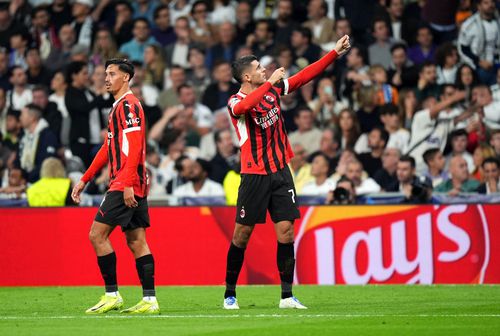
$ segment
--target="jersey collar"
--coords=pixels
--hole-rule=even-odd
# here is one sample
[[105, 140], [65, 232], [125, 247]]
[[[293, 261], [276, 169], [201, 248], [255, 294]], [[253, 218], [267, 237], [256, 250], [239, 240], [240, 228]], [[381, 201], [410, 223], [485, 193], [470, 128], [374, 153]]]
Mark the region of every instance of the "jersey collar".
[[126, 95], [131, 94], [133, 93], [131, 92], [133, 91], [129, 90], [113, 103], [113, 109], [119, 102], [119, 101], [123, 99]]

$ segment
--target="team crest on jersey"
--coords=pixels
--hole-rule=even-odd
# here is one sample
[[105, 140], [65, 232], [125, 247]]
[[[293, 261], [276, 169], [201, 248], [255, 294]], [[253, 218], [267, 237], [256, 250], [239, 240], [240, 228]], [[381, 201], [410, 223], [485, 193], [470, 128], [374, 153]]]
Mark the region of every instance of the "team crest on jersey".
[[269, 95], [265, 95], [264, 98], [267, 102], [271, 104], [274, 103], [275, 100], [274, 97], [273, 97]]
[[246, 214], [244, 207], [242, 207], [240, 211], [240, 218], [244, 218]]
[[133, 113], [130, 112], [128, 115], [129, 118], [133, 118], [134, 117]]

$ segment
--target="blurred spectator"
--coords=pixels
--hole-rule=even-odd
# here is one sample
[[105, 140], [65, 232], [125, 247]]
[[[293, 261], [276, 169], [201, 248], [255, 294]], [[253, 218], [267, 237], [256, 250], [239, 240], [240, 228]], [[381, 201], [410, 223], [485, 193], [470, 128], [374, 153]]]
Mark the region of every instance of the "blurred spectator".
[[144, 64], [145, 70], [144, 83], [147, 84], [156, 86], [160, 90], [163, 88], [166, 65], [162, 55], [162, 51], [159, 45], [152, 44], [145, 47], [144, 52]]
[[294, 29], [300, 25], [293, 19], [294, 5], [293, 1], [289, 0], [279, 0], [277, 7], [277, 13], [276, 22], [275, 41], [276, 45], [290, 45], [291, 36]]
[[402, 40], [402, 26], [403, 22], [402, 19], [404, 7], [404, 0], [392, 0], [388, 2], [387, 10], [390, 18], [392, 36], [394, 40]]
[[313, 34], [313, 38], [312, 39], [313, 43], [320, 45], [334, 41], [335, 36], [334, 25], [334, 21], [327, 17], [328, 9], [328, 5], [325, 0], [312, 0], [308, 2], [307, 11], [309, 20], [304, 23], [303, 25], [311, 30]]
[[333, 190], [335, 186], [335, 182], [330, 178], [328, 177], [330, 171], [329, 158], [321, 153], [316, 155], [312, 161], [311, 166], [311, 174], [314, 179], [303, 186], [300, 193], [296, 192], [300, 195], [313, 196], [326, 196], [330, 190]]
[[396, 175], [397, 179], [397, 183], [393, 185], [388, 187], [387, 191], [400, 192], [404, 194], [406, 198], [410, 197], [412, 193], [412, 185], [416, 178], [416, 166], [414, 158], [410, 156], [403, 155], [399, 159], [397, 166]]
[[476, 102], [481, 109], [481, 118], [485, 126], [489, 129], [500, 129], [500, 103], [493, 101], [493, 98], [490, 89], [487, 85], [478, 85], [473, 88], [472, 95], [472, 100]]
[[452, 41], [456, 38], [457, 29], [455, 21], [455, 17], [459, 4], [460, 0], [443, 0], [439, 1], [426, 1], [422, 13], [423, 19], [430, 25], [437, 44], [445, 42]]
[[[193, 42], [197, 43], [205, 47], [208, 47], [214, 44], [215, 32], [215, 28], [210, 21], [209, 16], [209, 12], [208, 3], [203, 0], [197, 0], [192, 4], [190, 16], [191, 18], [191, 35]], [[224, 20], [221, 24], [225, 21], [230, 18], [224, 18]], [[232, 30], [235, 27], [231, 24]]]
[[259, 59], [266, 55], [271, 55], [275, 47], [274, 38], [275, 30], [275, 26], [273, 22], [269, 20], [265, 19], [261, 19], [255, 22], [255, 30], [253, 34], [248, 35], [246, 42], [246, 46], [252, 48], [252, 53]]
[[161, 118], [162, 112], [157, 105], [150, 105], [146, 102], [144, 97], [140, 86], [136, 84], [131, 84], [130, 88], [132, 92], [138, 99], [143, 107], [148, 129], [153, 125]]
[[146, 164], [148, 171], [148, 175], [150, 183], [149, 195], [154, 196], [161, 196], [166, 195], [166, 186], [167, 182], [164, 178], [164, 175], [159, 172], [160, 164], [162, 159], [159, 151], [156, 146], [150, 145], [152, 144], [147, 144], [146, 153]]
[[25, 170], [28, 174], [28, 182], [32, 183], [38, 180], [40, 176], [40, 171], [42, 163], [47, 157], [55, 156], [59, 145], [56, 135], [50, 130], [47, 121], [42, 118], [42, 110], [37, 106], [33, 104], [29, 104], [21, 110], [20, 120], [25, 133], [20, 140], [19, 151], [16, 160], [16, 165]]
[[296, 64], [299, 65], [298, 60], [302, 58], [308, 62], [301, 62], [304, 63], [298, 67], [302, 68], [316, 61], [319, 57], [321, 53], [321, 48], [317, 45], [312, 42], [312, 34], [310, 29], [306, 27], [298, 27], [293, 30], [291, 37], [291, 45], [295, 53], [296, 60]]
[[496, 193], [500, 192], [500, 162], [495, 158], [487, 158], [482, 162], [482, 167], [484, 174], [484, 182], [478, 187], [477, 192], [481, 194], [487, 194]]
[[57, 138], [60, 142], [59, 135], [61, 134], [62, 122], [62, 115], [58, 108], [57, 104], [49, 101], [48, 96], [48, 88], [42, 85], [37, 85], [32, 89], [33, 95], [33, 104], [38, 106], [42, 111], [42, 118], [48, 122], [50, 129]]
[[252, 6], [249, 1], [244, 0], [239, 2], [236, 8], [236, 21], [235, 25], [236, 31], [236, 39], [235, 41], [237, 45], [244, 45], [246, 42], [248, 36], [254, 32], [255, 28], [255, 23], [253, 19], [252, 12]]
[[188, 17], [191, 9], [191, 1], [187, 0], [176, 0], [178, 1], [170, 2], [169, 4], [171, 19], [172, 22], [174, 22], [180, 17]]
[[433, 36], [430, 27], [426, 25], [423, 25], [418, 28], [416, 38], [417, 44], [411, 47], [408, 51], [408, 57], [415, 65], [419, 65], [425, 62], [433, 62], [434, 58], [436, 47], [433, 42]]
[[385, 104], [380, 110], [380, 117], [385, 130], [389, 133], [389, 139], [386, 147], [398, 148], [401, 153], [405, 153], [410, 139], [410, 135], [409, 131], [402, 126], [401, 118], [400, 113], [397, 106], [393, 104]]
[[6, 129], [3, 135], [3, 141], [4, 145], [11, 149], [13, 151], [17, 151], [19, 146], [19, 141], [24, 133], [23, 128], [20, 121], [20, 110], [13, 110], [9, 109], [7, 112], [6, 121], [5, 126], [6, 124]]
[[320, 149], [319, 148], [321, 135], [321, 131], [314, 126], [313, 113], [308, 107], [303, 107], [298, 109], [297, 114], [294, 116], [294, 120], [297, 126], [297, 130], [289, 134], [289, 139], [291, 143], [301, 143], [306, 151], [306, 156]]
[[143, 18], [139, 18], [134, 20], [133, 27], [133, 38], [129, 41], [125, 43], [120, 47], [119, 51], [127, 55], [130, 60], [135, 61], [143, 61], [144, 52], [146, 47], [157, 42], [150, 34], [150, 22]]
[[427, 170], [422, 175], [431, 180], [433, 187], [437, 186], [443, 182], [449, 179], [448, 171], [445, 170], [446, 160], [439, 148], [431, 148], [426, 150], [423, 154], [423, 160], [427, 166]]
[[351, 150], [354, 146], [358, 138], [361, 133], [360, 127], [356, 115], [352, 110], [348, 109], [343, 109], [339, 114], [340, 144], [342, 149], [350, 148]]
[[50, 21], [54, 24], [56, 32], [59, 32], [62, 26], [66, 25], [71, 23], [72, 15], [71, 5], [68, 0], [53, 0], [50, 5], [49, 9], [50, 15]]
[[235, 41], [236, 33], [235, 27], [232, 23], [228, 22], [224, 22], [218, 26], [217, 34], [219, 42], [208, 49], [206, 57], [205, 63], [208, 69], [213, 69], [216, 64], [222, 62], [230, 62], [235, 59], [235, 55], [238, 47]]
[[70, 139], [70, 147], [73, 154], [81, 158], [88, 168], [93, 158], [98, 149], [102, 144], [102, 140], [100, 135], [101, 130], [105, 128], [105, 122], [99, 109], [103, 100], [101, 96], [97, 96], [89, 90], [89, 77], [87, 64], [82, 62], [73, 62], [68, 66], [67, 73], [67, 80], [70, 84], [66, 91], [65, 98], [65, 103], [71, 118]]
[[372, 178], [368, 177], [363, 177], [363, 167], [361, 163], [357, 160], [353, 160], [348, 162], [346, 166], [346, 171], [345, 175], [353, 182], [355, 187], [356, 195], [360, 196], [372, 193], [377, 193], [381, 191], [380, 187]]
[[60, 47], [60, 42], [57, 35], [57, 31], [55, 25], [52, 23], [48, 5], [41, 5], [34, 8], [31, 14], [32, 25], [31, 30], [32, 36], [35, 43], [38, 48], [42, 59], [46, 59], [50, 53], [51, 49]]
[[132, 5], [134, 10], [134, 19], [139, 18], [144, 18], [148, 20], [149, 22], [153, 22], [154, 14], [155, 10], [157, 6], [157, 1], [145, 0], [137, 0], [133, 2], [132, 1]]
[[91, 11], [93, 6], [93, 0], [74, 0], [72, 7], [73, 22], [71, 24], [75, 32], [76, 38], [76, 43], [86, 46], [88, 49], [92, 44], [92, 40], [95, 27], [94, 25], [94, 21], [91, 15]]
[[241, 176], [240, 172], [241, 168], [240, 157], [240, 153], [239, 150], [237, 156], [236, 154], [236, 159], [233, 164], [230, 171], [225, 175], [223, 182], [223, 186], [226, 198], [226, 205], [231, 206], [229, 205], [235, 206], [237, 203], [237, 199], [239, 186], [241, 182]]
[[100, 65], [104, 65], [107, 60], [116, 57], [117, 53], [117, 46], [113, 36], [112, 35], [110, 30], [106, 28], [100, 28], [96, 34], [95, 41], [93, 47], [92, 56], [91, 54], [90, 59], [91, 63], [95, 66]]
[[466, 160], [469, 172], [470, 174], [475, 170], [474, 161], [472, 156], [466, 149], [467, 147], [468, 135], [465, 129], [459, 129], [452, 131], [449, 135], [449, 139], [450, 143], [451, 151], [447, 156], [447, 166], [451, 160], [455, 156], [462, 156]]
[[158, 100], [158, 104], [162, 110], [163, 110], [169, 107], [174, 106], [179, 104], [178, 95], [178, 88], [186, 82], [186, 75], [185, 71], [181, 66], [177, 65], [173, 65], [170, 69], [169, 75], [170, 81], [170, 87], [164, 87], [164, 90], [159, 93]]
[[224, 191], [222, 185], [213, 181], [208, 178], [210, 171], [210, 167], [207, 161], [200, 159], [192, 161], [190, 171], [187, 176], [188, 182], [180, 186], [174, 190], [173, 195], [179, 197], [206, 197], [208, 196], [213, 197], [220, 196], [224, 197]]
[[2, 88], [0, 88], [0, 132], [1, 134], [5, 134], [6, 130], [6, 122], [8, 109], [6, 101], [6, 91]]
[[216, 155], [210, 160], [211, 172], [208, 177], [214, 181], [222, 184], [226, 175], [231, 169], [233, 166], [235, 161], [237, 160], [238, 152], [237, 148], [234, 146], [231, 132], [228, 128], [224, 130], [216, 131], [214, 134], [214, 139], [216, 146]]
[[492, 130], [490, 137], [490, 144], [493, 148], [495, 151], [497, 159], [500, 159], [500, 130]]
[[369, 57], [369, 61], [371, 65], [379, 64], [385, 69], [389, 69], [391, 60], [391, 54], [390, 50], [394, 40], [390, 37], [390, 33], [389, 29], [388, 24], [385, 20], [386, 19], [378, 18], [373, 21], [372, 30], [372, 34], [375, 41], [370, 45], [368, 49]]
[[170, 20], [170, 11], [168, 6], [163, 4], [156, 7], [154, 13], [154, 26], [152, 30], [151, 34], [159, 44], [163, 47], [176, 41], [176, 36]]
[[27, 83], [31, 85], [35, 85], [40, 84], [44, 85], [48, 87], [50, 84], [51, 79], [53, 75], [42, 63], [39, 52], [37, 48], [32, 47], [27, 50], [26, 55], [27, 68], [26, 72], [27, 76]]
[[389, 137], [388, 132], [384, 129], [380, 127], [374, 127], [369, 133], [367, 137], [367, 144], [368, 150], [358, 155], [359, 160], [370, 177], [373, 177], [376, 171], [382, 167], [382, 162], [381, 158], [388, 141]]
[[500, 102], [500, 66], [497, 70], [496, 75], [496, 83], [490, 87], [490, 89], [492, 93], [493, 98], [495, 102]]
[[41, 178], [33, 184], [27, 189], [27, 199], [30, 207], [48, 207], [70, 205], [74, 204], [71, 199], [71, 180], [66, 177], [65, 169], [61, 161], [55, 158], [46, 158], [41, 165], [40, 176]]
[[6, 184], [0, 190], [0, 194], [10, 194], [16, 198], [20, 198], [22, 194], [26, 191], [27, 183], [27, 173], [22, 169], [17, 167], [13, 167], [8, 170], [8, 180]]
[[419, 101], [424, 101], [428, 96], [433, 96], [437, 98], [440, 89], [436, 82], [437, 78], [436, 68], [435, 64], [429, 61], [427, 61], [421, 64], [419, 72], [419, 76], [416, 91], [416, 96]]
[[475, 69], [482, 83], [489, 85], [495, 84], [495, 64], [499, 62], [500, 38], [500, 27], [498, 23], [499, 18], [496, 9], [494, 0], [479, 0], [477, 3], [477, 12], [469, 18], [462, 24], [458, 39], [458, 50], [462, 59]]
[[194, 87], [188, 84], [182, 84], [178, 89], [178, 93], [180, 105], [178, 108], [191, 113], [190, 117], [193, 122], [192, 128], [197, 132], [200, 137], [210, 132], [213, 125], [213, 117], [212, 113], [208, 107], [204, 105], [197, 102]]
[[335, 0], [335, 18], [344, 17], [348, 18], [352, 26], [352, 31], [354, 39], [357, 43], [368, 44], [369, 36], [368, 32], [370, 25], [373, 21], [373, 15], [375, 11], [376, 1], [368, 0]]
[[47, 58], [44, 62], [44, 64], [49, 70], [54, 71], [62, 71], [63, 69], [70, 61], [71, 52], [76, 40], [75, 32], [71, 25], [66, 24], [61, 27], [58, 34], [61, 44], [61, 48], [51, 48], [51, 52]]
[[476, 74], [471, 66], [465, 63], [465, 64], [460, 65], [457, 71], [456, 80], [455, 84], [458, 89], [466, 92], [465, 104], [468, 105], [470, 104], [473, 86], [474, 87], [480, 83], [476, 75]]
[[211, 22], [215, 25], [218, 25], [224, 22], [229, 20], [233, 25], [236, 21], [236, 16], [235, 7], [233, 2], [229, 0], [212, 0], [213, 9], [210, 18]]
[[61, 114], [62, 118], [61, 129], [60, 135], [59, 135], [62, 145], [67, 146], [69, 145], [69, 138], [71, 123], [70, 117], [65, 102], [65, 95], [67, 87], [66, 77], [62, 71], [57, 71], [54, 75], [52, 79], [50, 88], [53, 92], [48, 98], [49, 101], [57, 104], [57, 108]]
[[311, 165], [307, 161], [307, 154], [305, 148], [299, 143], [292, 143], [292, 149], [294, 153], [294, 157], [290, 159], [289, 166], [294, 182], [295, 188], [297, 194], [301, 194], [303, 186], [308, 182], [313, 180], [313, 176], [311, 174]]
[[24, 70], [19, 66], [15, 66], [11, 68], [10, 81], [13, 87], [7, 94], [7, 102], [8, 108], [17, 110], [21, 110], [23, 107], [32, 102], [32, 93], [31, 89], [27, 86], [27, 76]]
[[368, 66], [368, 56], [366, 50], [359, 46], [353, 46], [347, 55], [347, 66], [340, 75], [339, 78], [340, 82], [336, 82], [336, 87], [340, 89], [340, 94], [352, 103], [353, 97], [353, 93], [363, 86], [369, 86], [371, 83], [368, 74], [369, 67]]
[[320, 146], [318, 151], [312, 153], [309, 157], [308, 161], [311, 162], [316, 155], [320, 154], [324, 155], [328, 158], [330, 170], [331, 170], [328, 175], [330, 175], [337, 165], [339, 154], [340, 156], [339, 145], [338, 140], [335, 133], [333, 129], [329, 128], [325, 128], [322, 132], [320, 140]]
[[457, 10], [455, 18], [457, 27], [459, 30], [464, 21], [473, 15], [472, 8], [472, 0], [460, 0], [459, 2], [459, 6]]
[[392, 103], [392, 104], [396, 104], [398, 101], [398, 90], [390, 84], [388, 84], [388, 78], [386, 70], [380, 65], [372, 65], [369, 71], [369, 75], [375, 89], [376, 98], [376, 105], [381, 106]]
[[377, 88], [374, 86], [367, 86], [360, 89], [358, 93], [359, 108], [356, 112], [357, 119], [360, 125], [360, 129], [362, 133], [366, 133], [372, 130], [376, 126], [381, 126], [382, 124], [380, 118], [380, 109], [377, 105]]
[[0, 47], [0, 88], [1, 88], [6, 91], [11, 89], [13, 87], [12, 86], [9, 79], [9, 60], [8, 53], [6, 48]]
[[10, 14], [9, 9], [7, 5], [4, 4], [0, 6], [0, 45], [8, 49], [10, 46], [10, 37], [13, 31], [16, 30], [19, 25], [12, 17]]
[[473, 156], [473, 163], [475, 167], [474, 171], [471, 172], [471, 177], [481, 182], [485, 181], [484, 171], [482, 163], [487, 159], [496, 157], [496, 153], [492, 147], [485, 143], [481, 143], [474, 151]]
[[460, 156], [456, 156], [451, 159], [449, 168], [450, 174], [450, 179], [442, 183], [435, 188], [435, 192], [444, 192], [451, 196], [456, 196], [462, 192], [474, 192], [478, 189], [479, 185], [478, 181], [474, 179], [470, 179], [466, 160]]
[[400, 114], [402, 121], [402, 126], [406, 129], [411, 129], [414, 114], [417, 110], [417, 106], [418, 102], [414, 91], [410, 89], [403, 89], [400, 91], [399, 98], [398, 107], [401, 114]]
[[113, 105], [114, 99], [111, 94], [107, 91], [106, 86], [106, 78], [105, 65], [98, 65], [93, 68], [92, 76], [91, 74], [90, 78], [91, 82], [90, 91], [97, 96], [102, 96], [102, 100], [99, 105], [101, 112], [105, 118], [108, 116], [110, 109]]
[[133, 37], [132, 29], [133, 31], [133, 10], [132, 6], [129, 1], [124, 0], [120, 0], [115, 3], [115, 8], [116, 16], [115, 23], [113, 28], [113, 32], [118, 46], [122, 45], [126, 42], [131, 40]]
[[10, 40], [11, 50], [9, 57], [9, 66], [13, 67], [14, 66], [19, 66], [25, 70], [27, 69], [26, 58], [25, 60], [26, 53], [29, 43], [30, 38], [29, 34], [25, 28], [20, 28], [13, 31], [10, 36]]
[[461, 113], [461, 110], [452, 108], [455, 103], [462, 100], [466, 94], [462, 91], [456, 91], [454, 87], [450, 85], [446, 85], [443, 89], [442, 100], [438, 103], [434, 97], [429, 97], [423, 101], [423, 110], [417, 112], [414, 117], [412, 125], [410, 142], [407, 153], [416, 159], [417, 165], [417, 172], [420, 174], [426, 169], [422, 157], [423, 153], [428, 149], [437, 147], [444, 151], [447, 141], [448, 135], [459, 122], [471, 116], [472, 110], [467, 110]]
[[187, 82], [194, 87], [197, 93], [197, 96], [201, 96], [204, 91], [211, 81], [210, 74], [209, 70], [205, 66], [205, 49], [198, 47], [194, 46], [189, 49], [188, 54], [189, 69], [186, 72]]
[[254, 6], [253, 17], [256, 19], [261, 19], [266, 18], [264, 19], [275, 18], [277, 15], [277, 8], [278, 3], [274, 1], [273, 2], [269, 2], [265, 0], [255, 0], [254, 2], [253, 0]]
[[440, 45], [436, 50], [435, 59], [436, 57], [437, 71], [437, 84], [446, 84], [444, 83], [453, 84], [456, 82], [456, 76], [458, 68], [458, 64], [459, 60], [457, 48], [450, 42]]
[[345, 204], [356, 204], [356, 193], [354, 183], [350, 179], [343, 175], [338, 181], [334, 190], [330, 190], [327, 195], [325, 202], [325, 204], [336, 204], [340, 205]]
[[185, 142], [185, 137], [181, 131], [175, 129], [170, 132], [166, 133], [161, 143], [162, 147], [166, 148], [165, 155], [161, 155], [161, 161], [157, 173], [160, 175], [162, 182], [166, 184], [166, 190], [167, 194], [171, 194], [177, 187], [185, 183], [188, 172], [189, 173], [192, 160], [187, 156]]
[[239, 144], [235, 133], [234, 128], [231, 127], [229, 119], [229, 115], [226, 109], [218, 109], [214, 114], [214, 123], [212, 128], [210, 132], [202, 136], [200, 140], [200, 157], [207, 160], [211, 160], [215, 156], [216, 152], [216, 143], [214, 138], [216, 132], [221, 132], [227, 130], [229, 130], [231, 134], [231, 138], [234, 145]]
[[341, 110], [348, 107], [348, 103], [345, 101], [339, 101], [337, 100], [333, 82], [330, 78], [326, 77], [319, 80], [316, 93], [316, 98], [309, 102], [308, 106], [312, 110], [316, 124], [322, 127], [330, 126], [337, 120], [337, 116]]
[[174, 30], [176, 35], [176, 39], [175, 43], [168, 44], [165, 48], [165, 59], [168, 67], [176, 65], [186, 68], [189, 66], [188, 59], [188, 54], [189, 48], [193, 46], [191, 39], [191, 31], [189, 21], [187, 17], [180, 17], [175, 20], [174, 26]]
[[418, 70], [413, 64], [407, 57], [407, 49], [405, 45], [401, 43], [395, 43], [391, 48], [391, 63], [387, 72], [388, 83], [394, 86], [399, 90], [403, 88], [408, 88], [416, 86], [418, 79]]
[[230, 96], [237, 93], [239, 89], [238, 85], [232, 81], [231, 65], [227, 62], [222, 62], [214, 66], [213, 75], [214, 82], [208, 86], [203, 95], [202, 99], [202, 103], [213, 111], [226, 106]]
[[383, 191], [387, 191], [393, 188], [396, 183], [397, 185], [397, 177], [396, 173], [399, 160], [401, 153], [397, 148], [386, 147], [382, 155], [382, 167], [374, 173], [373, 178], [377, 184], [379, 184]]

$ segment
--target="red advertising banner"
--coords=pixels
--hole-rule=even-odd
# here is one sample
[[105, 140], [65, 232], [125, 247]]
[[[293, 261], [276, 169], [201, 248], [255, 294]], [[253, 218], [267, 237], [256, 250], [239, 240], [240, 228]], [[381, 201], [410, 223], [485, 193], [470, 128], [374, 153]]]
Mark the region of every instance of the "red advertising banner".
[[[390, 283], [412, 284], [451, 283], [500, 283], [500, 205], [460, 205], [396, 206], [322, 206], [301, 208], [302, 218], [295, 223], [297, 264], [295, 282], [307, 284], [343, 284]], [[57, 208], [27, 209], [0, 209], [0, 236], [4, 246], [0, 262], [0, 286], [55, 285], [102, 285], [93, 250], [88, 240], [88, 232], [97, 208]], [[225, 260], [234, 225], [235, 207], [167, 207], [150, 209], [152, 227], [147, 231], [148, 241], [156, 259], [156, 280], [159, 285], [201, 285], [224, 284]], [[245, 261], [239, 284], [259, 284], [280, 283], [275, 263], [276, 241], [273, 226], [268, 218], [268, 224], [257, 226], [245, 255]], [[134, 260], [126, 245], [124, 237], [119, 228], [110, 237], [118, 257], [118, 282], [123, 285], [138, 284]]]

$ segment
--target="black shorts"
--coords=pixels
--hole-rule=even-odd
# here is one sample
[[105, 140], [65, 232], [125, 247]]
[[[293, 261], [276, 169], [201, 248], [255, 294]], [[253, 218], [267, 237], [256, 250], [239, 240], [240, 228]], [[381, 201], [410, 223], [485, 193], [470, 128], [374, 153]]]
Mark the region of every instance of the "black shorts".
[[267, 210], [268, 210], [274, 223], [282, 221], [293, 221], [300, 217], [293, 180], [288, 165], [285, 168], [269, 175], [247, 174], [242, 174], [238, 194], [236, 220], [237, 223], [245, 225], [253, 225], [257, 223], [265, 223]]
[[146, 228], [150, 226], [147, 198], [143, 198], [135, 197], [138, 203], [138, 206], [134, 208], [130, 208], [125, 205], [123, 197], [123, 192], [119, 191], [111, 191], [106, 194], [101, 204], [95, 217], [95, 221], [113, 226], [120, 225], [123, 232], [141, 228]]

